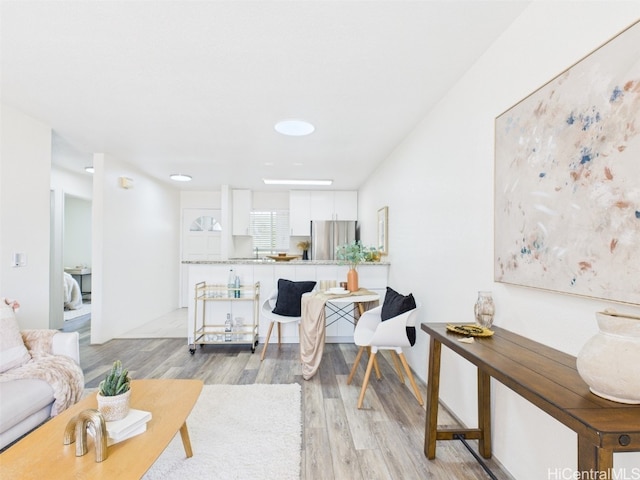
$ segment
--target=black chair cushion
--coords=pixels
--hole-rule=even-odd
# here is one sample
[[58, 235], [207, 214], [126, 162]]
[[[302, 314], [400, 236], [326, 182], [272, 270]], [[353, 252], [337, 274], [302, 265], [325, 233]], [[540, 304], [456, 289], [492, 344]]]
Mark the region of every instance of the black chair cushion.
[[[387, 286], [386, 293], [381, 312], [381, 320], [384, 321], [416, 308], [416, 301], [411, 293], [405, 296], [388, 287]], [[416, 331], [414, 326], [407, 326], [406, 329], [408, 338], [412, 347], [415, 343], [416, 339]]]
[[316, 281], [302, 281], [296, 282], [285, 279], [278, 279], [278, 293], [275, 307], [272, 313], [279, 315], [293, 317], [301, 317], [301, 296], [305, 293], [312, 291], [316, 284]]

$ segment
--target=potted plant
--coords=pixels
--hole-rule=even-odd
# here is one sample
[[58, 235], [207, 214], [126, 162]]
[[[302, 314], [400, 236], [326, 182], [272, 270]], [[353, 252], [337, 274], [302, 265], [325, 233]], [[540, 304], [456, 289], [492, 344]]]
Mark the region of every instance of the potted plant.
[[379, 248], [373, 247], [369, 247], [366, 252], [366, 261], [369, 262], [379, 262], [381, 259], [381, 253]]
[[310, 242], [308, 241], [300, 241], [297, 245], [297, 247], [301, 249], [303, 251], [303, 255], [302, 259], [304, 260], [308, 260], [308, 250], [310, 246]]
[[337, 248], [337, 258], [340, 263], [349, 265], [349, 270], [347, 276], [347, 289], [352, 292], [359, 290], [358, 279], [357, 266], [366, 260], [367, 254], [367, 250], [359, 240], [342, 245]]
[[105, 379], [100, 382], [97, 395], [98, 409], [105, 419], [105, 421], [113, 421], [123, 419], [128, 415], [130, 408], [130, 396], [131, 392], [130, 385], [131, 380], [128, 374], [128, 370], [124, 369], [120, 360], [116, 360]]

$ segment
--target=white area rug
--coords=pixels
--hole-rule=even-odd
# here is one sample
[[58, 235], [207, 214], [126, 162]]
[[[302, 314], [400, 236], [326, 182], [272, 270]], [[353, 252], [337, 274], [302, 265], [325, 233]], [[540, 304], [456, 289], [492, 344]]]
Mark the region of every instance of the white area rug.
[[196, 405], [187, 420], [194, 457], [186, 458], [179, 433], [143, 478], [147, 480], [162, 479], [162, 480], [195, 478], [206, 479], [300, 479], [301, 459], [301, 388], [299, 384], [277, 385], [251, 384], [247, 385], [205, 385]]

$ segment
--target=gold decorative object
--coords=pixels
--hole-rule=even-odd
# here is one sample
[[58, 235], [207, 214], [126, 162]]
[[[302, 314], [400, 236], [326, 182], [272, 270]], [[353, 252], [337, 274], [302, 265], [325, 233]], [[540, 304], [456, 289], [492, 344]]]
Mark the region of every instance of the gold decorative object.
[[456, 333], [474, 337], [487, 337], [491, 336], [495, 333], [488, 328], [473, 324], [459, 325], [447, 324], [447, 330]]
[[87, 409], [71, 419], [68, 423], [65, 429], [63, 442], [65, 446], [75, 442], [76, 444], [76, 456], [82, 456], [86, 454], [88, 450], [87, 443], [87, 428], [91, 426], [95, 434], [94, 442], [95, 446], [95, 462], [101, 462], [107, 458], [107, 437], [106, 422], [102, 414], [97, 409]]

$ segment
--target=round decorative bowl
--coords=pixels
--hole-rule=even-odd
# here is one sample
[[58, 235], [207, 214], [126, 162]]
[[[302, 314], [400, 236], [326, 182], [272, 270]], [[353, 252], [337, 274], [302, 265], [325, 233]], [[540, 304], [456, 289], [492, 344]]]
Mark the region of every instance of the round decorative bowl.
[[640, 317], [606, 311], [596, 313], [599, 332], [584, 345], [577, 357], [577, 366], [578, 372], [594, 394], [612, 401], [629, 404], [640, 404]]
[[114, 396], [102, 396], [98, 391], [97, 395], [98, 409], [106, 421], [113, 421], [120, 420], [126, 417], [130, 410], [130, 402], [131, 388], [128, 391], [122, 394]]

